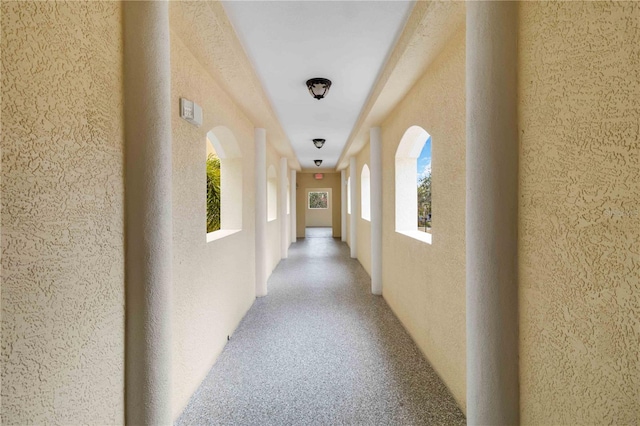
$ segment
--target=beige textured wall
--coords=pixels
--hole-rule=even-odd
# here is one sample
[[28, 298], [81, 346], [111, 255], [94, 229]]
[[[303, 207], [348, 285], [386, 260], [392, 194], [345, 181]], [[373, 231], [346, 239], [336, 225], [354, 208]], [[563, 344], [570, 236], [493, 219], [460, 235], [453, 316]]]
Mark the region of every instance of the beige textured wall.
[[[465, 252], [465, 52], [464, 29], [460, 29], [409, 93], [382, 124], [383, 214], [383, 296], [446, 384], [462, 408], [466, 409]], [[395, 232], [395, 152], [404, 132], [412, 125], [420, 125], [432, 135], [433, 229], [433, 245], [428, 244]]]
[[[2, 259], [3, 261], [2, 252], [3, 252], [2, 245], [2, 238], [1, 219], [3, 210], [1, 198], [3, 177], [2, 176], [2, 158], [3, 149], [2, 151], [3, 144], [1, 136], [2, 134], [2, 120], [0, 119], [0, 361], [2, 362], [0, 365], [0, 414], [2, 411], [2, 394], [3, 396], [2, 387], [3, 377], [4, 371], [1, 369], [4, 364], [4, 358], [2, 358], [2, 320], [3, 315], [2, 302]], [[1, 42], [2, 38], [1, 22], [3, 9], [0, 4], [0, 118], [2, 114], [2, 105], [1, 101], [2, 97], [2, 89], [3, 85], [2, 80], [3, 71], [2, 62], [2, 52], [4, 48]], [[1, 413], [0, 415], [0, 423], [2, 422]]]
[[296, 198], [297, 220], [296, 225], [298, 238], [304, 238], [305, 234], [306, 196], [306, 189], [311, 188], [331, 188], [333, 205], [332, 212], [332, 230], [334, 238], [341, 238], [341, 196], [340, 173], [326, 173], [325, 171], [323, 180], [316, 180], [313, 173], [298, 173], [296, 178], [297, 182]]
[[48, 423], [65, 424], [118, 424], [124, 421], [124, 261], [123, 226], [123, 124], [121, 12], [119, 3], [109, 2], [78, 3], [12, 2], [2, 1], [2, 389], [1, 423], [6, 424]]
[[[173, 414], [178, 416], [191, 396], [212, 366], [227, 342], [227, 336], [233, 332], [255, 298], [254, 242], [255, 204], [254, 177], [254, 128], [176, 35], [172, 33], [171, 46], [172, 92], [173, 176], [174, 277], [173, 284], [174, 303], [173, 320]], [[206, 133], [217, 126], [224, 126], [232, 132], [241, 150], [243, 166], [243, 231], [206, 243], [206, 174], [205, 169]], [[179, 97], [193, 100], [203, 107], [204, 124], [198, 128], [179, 118]]]
[[599, 424], [636, 425], [640, 423], [640, 286], [639, 282], [640, 196], [639, 140], [638, 117], [640, 94], [640, 4], [611, 2], [526, 2], [520, 8], [520, 80], [519, 84], [521, 149], [520, 156], [520, 236], [519, 261], [521, 417], [523, 424]]
[[371, 222], [362, 218], [361, 198], [362, 180], [362, 170], [365, 164], [371, 169], [370, 158], [370, 144], [367, 143], [356, 157], [356, 165], [357, 181], [356, 198], [358, 206], [357, 231], [357, 256], [360, 263], [371, 277]]

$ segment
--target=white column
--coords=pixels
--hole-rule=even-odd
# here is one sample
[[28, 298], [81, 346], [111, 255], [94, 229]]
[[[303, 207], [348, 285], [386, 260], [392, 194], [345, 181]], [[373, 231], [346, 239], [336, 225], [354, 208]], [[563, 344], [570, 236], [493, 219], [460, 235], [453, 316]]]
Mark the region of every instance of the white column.
[[349, 165], [350, 183], [350, 202], [351, 206], [350, 227], [350, 258], [357, 258], [357, 230], [358, 206], [356, 198], [356, 191], [357, 185], [356, 158], [351, 156]]
[[297, 241], [297, 220], [296, 197], [296, 176], [296, 170], [291, 170], [290, 189], [291, 194], [290, 198], [291, 226], [290, 237], [291, 235], [291, 242], [294, 243]]
[[346, 175], [346, 171], [344, 168], [341, 172], [341, 241], [346, 242], [347, 240], [347, 198]]
[[284, 157], [280, 159], [280, 200], [281, 236], [280, 240], [281, 242], [281, 258], [285, 260], [288, 256], [288, 247], [290, 243], [290, 239], [287, 234], [288, 230], [290, 227], [287, 217], [287, 202], [288, 190], [287, 186], [288, 174], [287, 158]]
[[466, 36], [466, 135], [466, 249], [467, 421], [469, 425], [514, 425], [519, 423], [517, 255], [518, 193], [517, 69], [517, 24], [518, 6], [516, 2], [487, 1], [467, 3]]
[[256, 214], [255, 221], [255, 256], [256, 278], [256, 296], [261, 297], [267, 295], [266, 249], [267, 251], [267, 186], [266, 161], [266, 130], [262, 128], [255, 128], [255, 195], [255, 210]]
[[376, 295], [382, 295], [382, 180], [381, 147], [381, 129], [378, 127], [370, 129], [370, 186], [371, 218], [371, 277], [372, 293]]
[[170, 41], [168, 3], [163, 1], [149, 2], [123, 2], [124, 40], [125, 139], [126, 265], [126, 333], [125, 352], [126, 398], [126, 424], [168, 425], [172, 423], [171, 382], [172, 243], [172, 162], [171, 105], [179, 100], [171, 98]]

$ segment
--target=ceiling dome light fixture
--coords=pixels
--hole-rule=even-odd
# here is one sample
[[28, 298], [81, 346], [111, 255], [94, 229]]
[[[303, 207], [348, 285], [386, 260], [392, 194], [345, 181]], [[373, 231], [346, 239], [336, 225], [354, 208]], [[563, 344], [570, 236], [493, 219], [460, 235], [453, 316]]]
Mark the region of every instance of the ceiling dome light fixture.
[[322, 163], [323, 160], [314, 160], [314, 163], [317, 164], [315, 165], [319, 167]]
[[330, 80], [323, 78], [313, 78], [306, 81], [309, 92], [314, 98], [319, 100], [325, 97], [326, 93], [327, 94], [332, 83]]
[[323, 146], [326, 140], [324, 139], [313, 139], [313, 142], [315, 146], [319, 149]]

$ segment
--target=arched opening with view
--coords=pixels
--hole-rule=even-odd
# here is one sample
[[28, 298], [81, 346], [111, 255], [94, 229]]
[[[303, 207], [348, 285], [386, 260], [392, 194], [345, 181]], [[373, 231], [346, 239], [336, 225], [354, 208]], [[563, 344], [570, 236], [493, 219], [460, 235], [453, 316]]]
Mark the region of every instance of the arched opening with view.
[[207, 184], [206, 213], [206, 219], [207, 241], [211, 241], [235, 231], [242, 229], [242, 158], [239, 146], [232, 132], [224, 126], [218, 126], [207, 133], [206, 142], [206, 180]]
[[351, 183], [351, 177], [348, 177], [346, 186], [347, 188], [347, 214], [351, 215], [351, 186], [350, 181]]
[[289, 178], [287, 175], [286, 182], [286, 212], [288, 216], [290, 214], [291, 206], [291, 199], [290, 182]]
[[369, 221], [371, 220], [371, 213], [370, 190], [370, 169], [366, 163], [363, 167], [361, 174], [361, 189], [360, 193], [361, 207], [361, 215], [362, 219]]
[[277, 219], [278, 200], [277, 202], [278, 194], [278, 188], [277, 175], [276, 168], [272, 165], [268, 167], [267, 176], [267, 219], [269, 222]]
[[431, 233], [432, 225], [431, 152], [431, 137], [427, 131], [419, 126], [411, 126], [404, 134], [397, 149], [395, 159], [395, 172], [396, 176], [395, 185], [396, 232], [404, 234], [430, 244], [433, 242]]

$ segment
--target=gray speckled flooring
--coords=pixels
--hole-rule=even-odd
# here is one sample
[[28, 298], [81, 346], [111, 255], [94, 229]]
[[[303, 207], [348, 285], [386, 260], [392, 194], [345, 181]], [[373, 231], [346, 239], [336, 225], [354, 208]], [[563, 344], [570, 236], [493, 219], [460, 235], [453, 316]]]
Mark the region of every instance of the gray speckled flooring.
[[464, 425], [465, 418], [446, 388], [427, 362], [382, 298], [370, 294], [370, 279], [357, 260], [350, 259], [348, 247], [337, 239], [317, 237], [298, 240], [289, 250], [289, 258], [280, 263], [269, 280], [269, 293], [267, 297], [257, 299], [215, 364], [177, 421], [177, 425], [415, 425], [419, 424]]
[[332, 227], [307, 227], [305, 230], [305, 238], [332, 238]]

